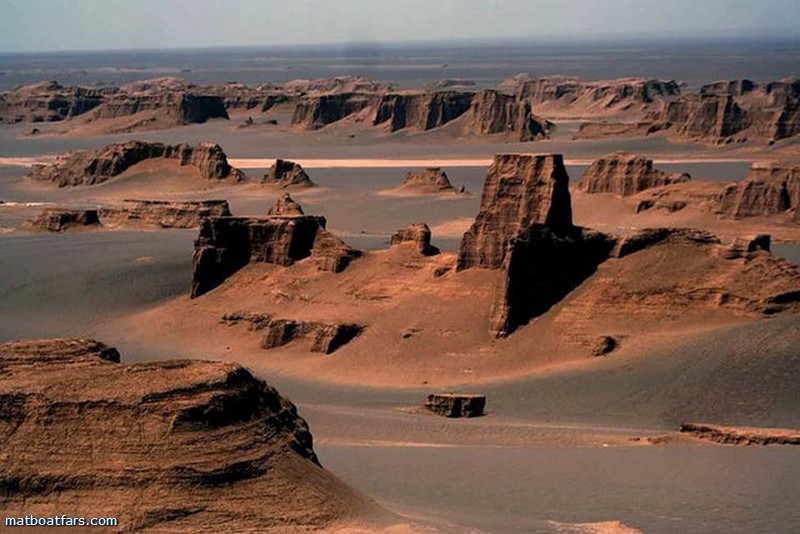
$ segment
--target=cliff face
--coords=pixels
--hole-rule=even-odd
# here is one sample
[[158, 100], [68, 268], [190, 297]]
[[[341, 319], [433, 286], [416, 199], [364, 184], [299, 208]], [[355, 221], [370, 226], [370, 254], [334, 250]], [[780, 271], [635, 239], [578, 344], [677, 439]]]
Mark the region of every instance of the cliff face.
[[203, 219], [210, 217], [230, 216], [230, 210], [226, 200], [190, 201], [125, 200], [121, 207], [104, 208], [99, 210], [100, 221], [105, 225], [122, 225], [139, 224], [163, 228], [194, 228], [199, 227]]
[[70, 230], [93, 229], [100, 228], [101, 226], [97, 210], [77, 210], [53, 208], [49, 208], [44, 210], [35, 218], [23, 224], [23, 228], [39, 231], [61, 232]]
[[720, 144], [750, 140], [774, 141], [795, 136], [800, 133], [800, 81], [791, 79], [762, 85], [748, 80], [725, 81], [703, 86], [699, 93], [688, 95], [666, 104], [660, 112], [652, 114], [653, 125], [652, 129], [658, 131], [665, 130], [685, 138]]
[[554, 77], [545, 77], [517, 82], [517, 99], [529, 101], [537, 110], [541, 105], [550, 110], [573, 111], [577, 116], [588, 112], [609, 113], [632, 111], [640, 112], [656, 108], [664, 102], [672, 100], [680, 95], [680, 88], [677, 82], [673, 81], [638, 79], [626, 79], [595, 81], [583, 81], [574, 78]]
[[377, 105], [381, 97], [376, 94], [350, 93], [342, 93], [338, 94], [325, 94], [317, 96], [307, 96], [300, 99], [296, 106], [292, 119], [292, 124], [307, 130], [316, 130]]
[[104, 90], [75, 87], [65, 87], [53, 81], [20, 87], [13, 91], [0, 94], [0, 123], [35, 122], [50, 122], [59, 121], [85, 113], [97, 107], [103, 102], [105, 94]]
[[757, 216], [772, 215], [792, 211], [796, 214], [800, 208], [800, 165], [782, 164], [753, 164], [747, 177], [741, 182], [727, 187], [720, 196], [720, 202], [719, 213], [724, 216], [736, 219]]
[[431, 92], [408, 94], [390, 94], [382, 96], [372, 123], [376, 125], [389, 122], [389, 131], [393, 132], [399, 130], [407, 128], [414, 128], [424, 131], [441, 126], [461, 116], [469, 110], [473, 95], [469, 93], [463, 93], [453, 91]]
[[477, 267], [503, 270], [501, 285], [497, 290], [490, 318], [490, 332], [495, 337], [505, 337], [531, 318], [542, 314], [559, 301], [596, 270], [597, 265], [607, 259], [615, 241], [602, 234], [573, 227], [571, 201], [568, 186], [569, 179], [561, 155], [498, 155], [488, 172], [479, 213], [474, 223], [462, 239], [457, 266], [459, 270]]
[[212, 217], [203, 220], [194, 248], [191, 297], [197, 297], [222, 284], [225, 280], [250, 262], [263, 262], [286, 266], [306, 258], [313, 258], [321, 270], [340, 272], [354, 259], [361, 254], [325, 230], [326, 221], [324, 217], [302, 215], [302, 210], [287, 210], [288, 200], [280, 198], [271, 215], [264, 217]]
[[486, 134], [509, 133], [514, 134], [515, 140], [526, 142], [549, 137], [553, 124], [532, 114], [530, 101], [521, 100], [494, 90], [486, 90], [477, 94], [473, 100], [468, 131], [479, 134]]
[[572, 231], [571, 201], [568, 186], [568, 177], [561, 155], [525, 155], [507, 154], [496, 156], [488, 171], [483, 191], [480, 209], [475, 221], [462, 240], [458, 260], [458, 269], [476, 267], [496, 269], [502, 267], [508, 245], [521, 231], [533, 224], [543, 224], [558, 234]]
[[290, 187], [315, 187], [316, 185], [310, 178], [300, 165], [292, 161], [277, 159], [262, 179], [262, 183], [281, 187], [285, 188]]
[[691, 177], [687, 174], [667, 173], [653, 168], [653, 161], [642, 156], [621, 152], [617, 152], [594, 161], [584, 174], [579, 186], [581, 190], [590, 193], [612, 193], [624, 197], [632, 195], [651, 188], [689, 181]]
[[236, 181], [244, 179], [243, 173], [229, 165], [226, 155], [217, 144], [204, 144], [193, 146], [184, 144], [172, 145], [139, 141], [131, 141], [123, 143], [109, 145], [101, 149], [73, 152], [61, 157], [54, 164], [36, 165], [32, 168], [30, 175], [33, 179], [55, 183], [60, 187], [99, 184], [121, 174], [136, 164], [149, 159], [160, 158], [175, 160], [182, 166], [190, 165], [197, 168], [203, 178], [210, 180], [219, 180], [228, 179]]
[[295, 526], [321, 527], [354, 513], [360, 498], [320, 467], [306, 422], [297, 415], [296, 407], [275, 390], [236, 364], [188, 360], [122, 364], [117, 350], [91, 340], [51, 339], [0, 343], [0, 397], [4, 411], [0, 424], [0, 470], [0, 507], [6, 517], [60, 515], [117, 517], [122, 531], [165, 529], [176, 532], [217, 530], [222, 523], [238, 532]]

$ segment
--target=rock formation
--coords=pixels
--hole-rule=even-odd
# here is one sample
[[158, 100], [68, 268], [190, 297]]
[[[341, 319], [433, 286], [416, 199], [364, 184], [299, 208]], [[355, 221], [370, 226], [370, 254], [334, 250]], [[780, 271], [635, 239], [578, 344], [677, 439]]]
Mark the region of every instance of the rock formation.
[[192, 166], [198, 169], [200, 176], [208, 180], [226, 180], [239, 181], [244, 179], [244, 175], [241, 171], [230, 166], [222, 149], [217, 144], [203, 144], [192, 146], [186, 144], [170, 145], [140, 141], [131, 141], [123, 143], [112, 144], [100, 149], [71, 152], [50, 164], [33, 165], [30, 175], [35, 180], [51, 182], [61, 187], [99, 184], [119, 175], [140, 162], [152, 159], [175, 160], [179, 166]]
[[227, 200], [185, 201], [129, 200], [124, 200], [122, 206], [105, 208], [99, 210], [100, 221], [105, 225], [121, 225], [140, 224], [164, 228], [194, 228], [199, 227], [203, 219], [210, 217], [231, 216]]
[[425, 403], [425, 408], [437, 415], [450, 418], [467, 418], [478, 417], [483, 416], [486, 402], [486, 397], [482, 395], [478, 395], [447, 393], [441, 394], [429, 394]]
[[[336, 272], [344, 270], [351, 261], [359, 256], [360, 252], [350, 247], [325, 229], [326, 221], [324, 217], [318, 216], [299, 215], [295, 212], [291, 215], [269, 215], [265, 217], [211, 217], [203, 220], [194, 249], [191, 297], [197, 297], [218, 286], [234, 273], [251, 262], [263, 262], [287, 266], [306, 258], [312, 258], [321, 270]], [[285, 199], [280, 199], [272, 212], [281, 213], [287, 203]]]
[[784, 164], [753, 164], [747, 177], [741, 182], [726, 187], [720, 196], [719, 208], [718, 212], [724, 217], [738, 219], [756, 216], [763, 216], [779, 214], [790, 211], [795, 215], [800, 206], [800, 165]]
[[351, 93], [340, 93], [338, 94], [325, 94], [317, 96], [307, 96], [300, 99], [296, 106], [292, 119], [292, 124], [306, 130], [316, 130], [356, 114], [366, 109], [372, 109], [377, 105], [381, 98], [379, 94]]
[[497, 269], [502, 267], [509, 243], [532, 224], [543, 224], [559, 236], [573, 230], [571, 201], [568, 186], [569, 179], [561, 155], [526, 155], [506, 154], [496, 156], [488, 171], [484, 186], [480, 208], [475, 221], [462, 240], [458, 260], [458, 270], [474, 267]]
[[401, 187], [404, 190], [422, 193], [437, 193], [455, 191], [445, 171], [437, 167], [435, 168], [428, 168], [418, 172], [408, 172]]
[[376, 125], [388, 123], [390, 132], [408, 128], [413, 128], [424, 131], [442, 126], [466, 113], [470, 108], [473, 95], [469, 93], [463, 93], [452, 91], [437, 92], [405, 93], [383, 95], [379, 103], [372, 123]]
[[771, 428], [738, 428], [725, 426], [693, 423], [682, 423], [680, 427], [680, 432], [705, 440], [728, 445], [800, 445], [800, 431], [791, 429]]
[[76, 87], [65, 87], [52, 80], [32, 85], [23, 86], [10, 92], [0, 93], [0, 123], [37, 122], [54, 122], [81, 115], [97, 107], [104, 101], [105, 90]]
[[534, 107], [557, 111], [566, 111], [578, 116], [584, 116], [588, 113], [600, 113], [641, 112], [656, 108], [662, 104], [680, 96], [680, 88], [677, 82], [673, 81], [638, 79], [627, 79], [592, 81], [582, 81], [576, 78], [554, 77], [545, 77], [514, 82], [509, 85], [517, 87], [517, 99], [529, 101]]
[[263, 349], [267, 350], [283, 346], [298, 339], [304, 338], [310, 340], [310, 351], [326, 354], [330, 354], [359, 336], [364, 329], [362, 325], [350, 323], [342, 323], [334, 324], [287, 319], [276, 319], [264, 314], [235, 312], [223, 315], [223, 322], [234, 325], [245, 322], [249, 324], [249, 330], [263, 333], [260, 345]]
[[69, 209], [49, 208], [44, 210], [38, 216], [23, 224], [23, 228], [40, 231], [61, 232], [69, 230], [90, 229], [100, 228], [101, 224], [97, 210], [89, 209]]
[[426, 256], [436, 255], [440, 252], [439, 249], [431, 245], [431, 231], [427, 224], [423, 223], [416, 223], [397, 231], [391, 238], [391, 245], [393, 246], [405, 243], [414, 243], [415, 247], [420, 254]]
[[275, 216], [288, 216], [292, 217], [297, 216], [303, 216], [304, 214], [301, 206], [295, 201], [291, 197], [288, 193], [285, 193], [279, 197], [274, 205], [268, 210], [268, 215]]
[[665, 130], [680, 137], [717, 144], [750, 140], [774, 141], [800, 135], [800, 80], [788, 79], [762, 85], [746, 80], [719, 82], [703, 86], [699, 93], [687, 95], [665, 104], [662, 110], [651, 115], [653, 132]]
[[459, 270], [476, 267], [502, 270], [504, 274], [492, 308], [490, 330], [494, 337], [505, 337], [531, 318], [542, 314], [559, 301], [595, 271], [598, 265], [606, 259], [614, 245], [614, 240], [602, 234], [573, 226], [567, 173], [561, 155], [498, 155], [488, 172], [478, 216], [469, 231], [465, 233], [460, 248], [457, 266]]
[[316, 185], [309, 177], [300, 165], [292, 161], [277, 159], [264, 176], [262, 180], [263, 184], [279, 186], [284, 188], [293, 187], [315, 187]]
[[678, 183], [686, 182], [691, 178], [689, 174], [667, 173], [653, 168], [653, 161], [642, 156], [621, 152], [616, 152], [593, 162], [584, 174], [579, 186], [582, 191], [589, 193], [612, 193], [625, 197], [633, 195], [647, 189]]
[[307, 425], [291, 402], [240, 366], [230, 363], [184, 360], [123, 364], [117, 350], [91, 340], [53, 339], [0, 343], [0, 451], [2, 506], [5, 517], [34, 516], [116, 517], [123, 531], [215, 532], [221, 525], [238, 532], [291, 529], [315, 530], [362, 513], [374, 513], [378, 510], [320, 467]]
[[550, 137], [550, 130], [555, 126], [548, 121], [535, 116], [531, 110], [531, 103], [527, 100], [521, 100], [494, 90], [486, 90], [477, 94], [473, 99], [470, 114], [470, 119], [467, 128], [469, 132], [479, 134], [488, 134], [509, 133], [514, 135], [516, 141], [527, 142]]

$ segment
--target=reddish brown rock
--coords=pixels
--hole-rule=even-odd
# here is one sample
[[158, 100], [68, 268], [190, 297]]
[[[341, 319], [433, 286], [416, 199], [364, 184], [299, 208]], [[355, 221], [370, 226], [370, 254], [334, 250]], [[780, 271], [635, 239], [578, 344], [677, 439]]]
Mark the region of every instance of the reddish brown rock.
[[[354, 259], [360, 256], [359, 252], [325, 230], [326, 221], [324, 217], [303, 215], [269, 215], [265, 217], [211, 217], [203, 220], [194, 248], [191, 297], [197, 297], [218, 286], [234, 273], [251, 262], [263, 262], [286, 266], [307, 258], [312, 258], [321, 270], [340, 272]], [[282, 198], [272, 211], [278, 212], [283, 211]]]
[[91, 340], [51, 339], [0, 343], [0, 464], [3, 492], [2, 508], [6, 517], [36, 516], [115, 517], [124, 530], [184, 532], [214, 532], [223, 524], [236, 532], [254, 532], [266, 529], [324, 529], [347, 518], [379, 510], [320, 467], [308, 427], [291, 402], [236, 363], [182, 360], [124, 364], [116, 350]]
[[198, 228], [204, 218], [231, 215], [227, 201], [223, 200], [187, 201], [128, 200], [124, 200], [122, 205], [118, 207], [103, 208], [99, 210], [100, 219], [104, 225], [136, 225], [140, 224], [162, 228]]
[[59, 158], [55, 163], [34, 165], [30, 174], [33, 179], [43, 181], [52, 182], [60, 187], [99, 184], [121, 174], [135, 165], [145, 160], [158, 159], [174, 160], [181, 166], [192, 166], [198, 169], [201, 176], [208, 180], [243, 180], [245, 174], [229, 165], [226, 155], [217, 144], [203, 144], [192, 146], [184, 144], [170, 145], [140, 141], [130, 141], [125, 143], [111, 144], [101, 149], [72, 152]]
[[521, 100], [494, 90], [486, 90], [479, 93], [473, 98], [469, 123], [467, 129], [470, 133], [483, 134], [496, 134], [503, 133], [512, 134], [515, 141], [528, 142], [549, 137], [554, 124], [544, 119], [537, 117], [532, 113], [530, 101], [523, 99]]
[[284, 188], [300, 188], [315, 187], [316, 185], [310, 178], [300, 165], [291, 161], [281, 159], [277, 159], [263, 177], [262, 184], [272, 185]]
[[479, 212], [474, 223], [464, 236], [460, 248], [458, 262], [458, 270], [474, 267], [497, 269], [503, 266], [508, 246], [522, 231], [534, 224], [542, 224], [558, 235], [572, 232], [573, 228], [571, 202], [568, 186], [569, 179], [561, 155], [531, 155], [507, 154], [496, 156], [487, 174]]
[[292, 124], [306, 130], [317, 130], [368, 109], [374, 109], [380, 101], [381, 96], [377, 94], [361, 93], [339, 93], [303, 97], [297, 104], [292, 119]]
[[49, 81], [20, 87], [12, 91], [0, 93], [0, 123], [37, 122], [54, 122], [81, 115], [99, 106], [105, 98], [103, 90], [77, 87], [65, 87], [54, 81]]
[[436, 167], [434, 168], [428, 168], [418, 172], [408, 172], [401, 187], [406, 190], [422, 193], [437, 193], [455, 191], [445, 171], [440, 168]]
[[98, 211], [93, 209], [71, 209], [49, 208], [44, 210], [36, 217], [23, 224], [23, 228], [40, 231], [61, 232], [70, 230], [93, 229], [97, 229], [102, 226], [99, 218]]
[[484, 415], [486, 401], [486, 397], [482, 395], [447, 393], [428, 395], [425, 404], [425, 408], [437, 415], [450, 418], [466, 418], [479, 417]]
[[283, 216], [287, 217], [302, 216], [304, 215], [302, 208], [296, 201], [294, 201], [288, 193], [284, 193], [268, 211], [268, 215], [275, 216]]
[[690, 180], [690, 174], [668, 173], [653, 168], [653, 161], [645, 157], [623, 152], [616, 152], [593, 162], [584, 174], [579, 186], [580, 190], [590, 193], [612, 193], [624, 197], [633, 195], [647, 189], [678, 183], [682, 183]]
[[235, 312], [224, 314], [223, 320], [226, 324], [233, 325], [247, 322], [249, 330], [263, 333], [260, 345], [263, 349], [267, 350], [283, 346], [301, 338], [310, 340], [309, 351], [330, 354], [359, 336], [364, 329], [362, 325], [350, 323], [343, 323], [333, 324], [286, 319], [275, 319], [267, 315], [250, 312]]
[[758, 428], [746, 427], [742, 428], [695, 423], [682, 423], [679, 428], [681, 433], [690, 434], [697, 438], [727, 445], [757, 445], [761, 446], [770, 445], [800, 445], [800, 430], [777, 428]]
[[439, 253], [439, 249], [431, 245], [431, 232], [429, 227], [424, 223], [416, 223], [397, 231], [391, 238], [391, 245], [393, 246], [405, 243], [413, 243], [418, 252], [422, 255], [427, 256], [435, 255]]
[[720, 196], [719, 212], [722, 216], [737, 219], [758, 216], [765, 216], [779, 214], [789, 211], [794, 212], [800, 208], [800, 165], [784, 164], [753, 164], [747, 177], [741, 182], [727, 187]]
[[424, 131], [442, 126], [464, 115], [470, 108], [473, 96], [471, 93], [461, 93], [453, 91], [431, 92], [392, 94], [383, 95], [378, 105], [373, 121], [374, 125], [388, 123], [390, 132], [408, 128], [412, 128]]

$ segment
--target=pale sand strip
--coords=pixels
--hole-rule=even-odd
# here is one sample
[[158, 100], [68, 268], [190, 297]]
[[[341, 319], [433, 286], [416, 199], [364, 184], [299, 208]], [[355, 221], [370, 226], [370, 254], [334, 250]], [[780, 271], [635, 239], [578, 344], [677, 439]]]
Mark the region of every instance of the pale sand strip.
[[[337, 168], [408, 168], [441, 167], [488, 167], [492, 162], [492, 158], [458, 159], [437, 158], [421, 159], [380, 159], [376, 158], [364, 159], [291, 159], [308, 169]], [[56, 156], [50, 155], [43, 155], [34, 157], [0, 157], [0, 166], [16, 166], [29, 167], [35, 164], [55, 162]], [[712, 163], [750, 162], [752, 159], [730, 158], [700, 158], [696, 159], [688, 158], [674, 159], [655, 159], [654, 164]], [[259, 168], [269, 168], [276, 160], [271, 158], [229, 158], [230, 164], [240, 169]], [[592, 163], [593, 159], [565, 159], [565, 165], [588, 165]]]

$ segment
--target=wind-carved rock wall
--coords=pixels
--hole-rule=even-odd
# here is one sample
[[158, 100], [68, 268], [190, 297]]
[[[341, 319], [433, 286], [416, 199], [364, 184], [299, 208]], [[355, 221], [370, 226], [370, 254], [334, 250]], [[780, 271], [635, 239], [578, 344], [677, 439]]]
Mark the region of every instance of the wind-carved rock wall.
[[584, 174], [579, 186], [582, 191], [589, 193], [612, 193], [625, 197], [633, 195], [647, 189], [685, 182], [691, 179], [690, 174], [668, 173], [653, 168], [653, 161], [642, 156], [623, 152], [617, 152], [594, 161]]
[[727, 187], [721, 194], [719, 212], [722, 216], [737, 219], [758, 216], [764, 216], [778, 214], [790, 211], [794, 213], [793, 219], [800, 222], [800, 165], [775, 164], [753, 164], [747, 177], [743, 181]]

